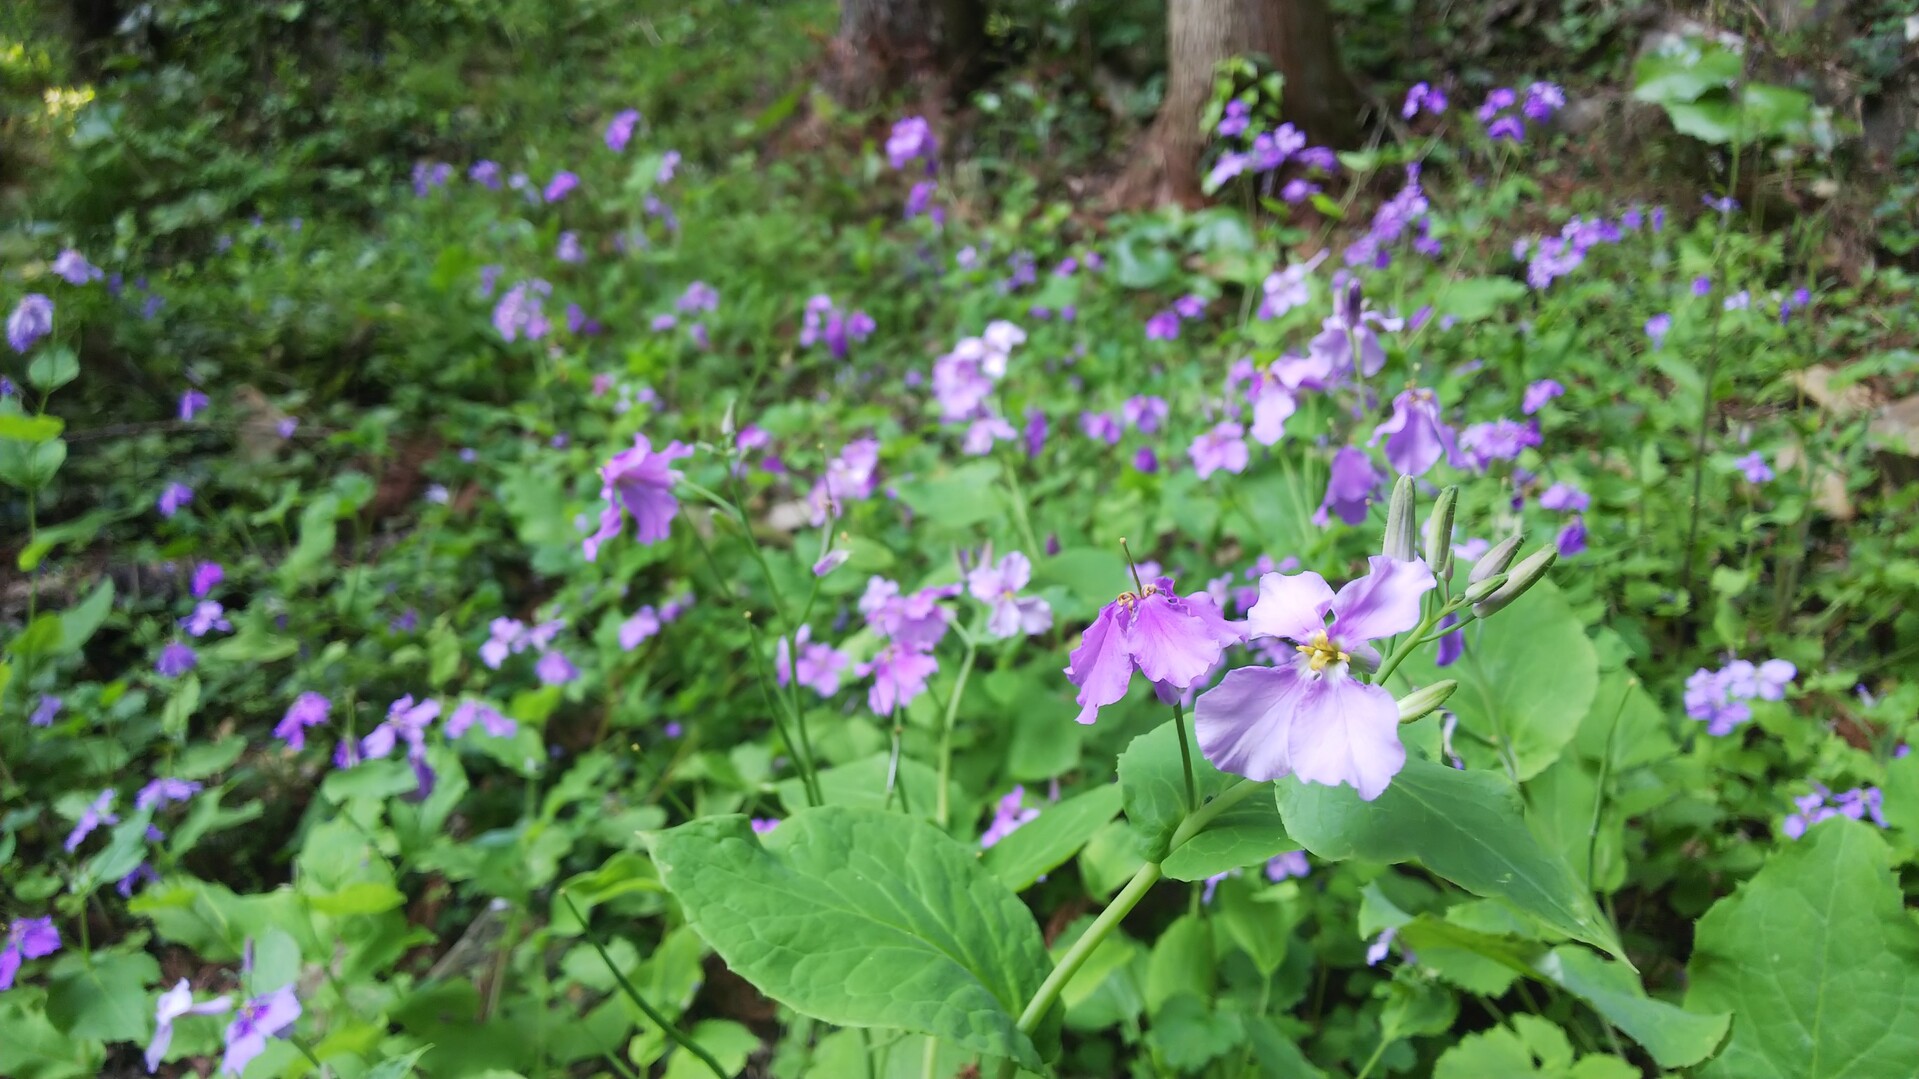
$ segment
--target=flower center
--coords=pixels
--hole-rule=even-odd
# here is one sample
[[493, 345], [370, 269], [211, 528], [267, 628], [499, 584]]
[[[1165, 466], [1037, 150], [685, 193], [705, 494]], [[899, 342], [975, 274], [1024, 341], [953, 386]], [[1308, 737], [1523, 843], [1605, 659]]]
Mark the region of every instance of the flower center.
[[1116, 602], [1122, 605], [1130, 613], [1138, 604], [1158, 591], [1157, 587], [1153, 585], [1145, 585], [1142, 592], [1136, 593], [1129, 591], [1120, 593], [1116, 598]]
[[1322, 629], [1316, 632], [1309, 641], [1296, 646], [1297, 651], [1307, 656], [1311, 670], [1316, 673], [1321, 673], [1330, 666], [1347, 663], [1350, 658], [1349, 653], [1339, 648], [1329, 637], [1326, 631]]

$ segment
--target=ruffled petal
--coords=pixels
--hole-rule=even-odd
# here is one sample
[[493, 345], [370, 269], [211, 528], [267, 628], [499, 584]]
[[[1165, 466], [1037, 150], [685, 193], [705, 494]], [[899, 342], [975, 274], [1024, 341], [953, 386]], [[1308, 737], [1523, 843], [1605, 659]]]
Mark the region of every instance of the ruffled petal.
[[1248, 638], [1265, 636], [1300, 641], [1306, 640], [1325, 627], [1326, 615], [1335, 600], [1334, 593], [1323, 577], [1311, 570], [1292, 574], [1269, 573], [1262, 575], [1259, 584], [1259, 598], [1248, 612], [1245, 623]]
[[1369, 574], [1345, 584], [1331, 601], [1335, 635], [1344, 643], [1354, 645], [1408, 631], [1420, 622], [1420, 603], [1424, 594], [1436, 586], [1436, 580], [1424, 560], [1400, 561], [1385, 555], [1375, 555], [1369, 558]]
[[1381, 687], [1360, 683], [1343, 674], [1331, 674], [1317, 678], [1303, 677], [1304, 689], [1297, 697], [1288, 733], [1287, 755], [1293, 774], [1303, 781], [1331, 786], [1344, 785], [1354, 786], [1363, 800], [1377, 799], [1404, 764], [1407, 754], [1398, 734], [1398, 708], [1392, 695]]
[[1228, 672], [1218, 684], [1197, 698], [1194, 708], [1196, 734], [1203, 756], [1219, 770], [1258, 781], [1272, 780], [1290, 772], [1289, 735], [1305, 680], [1293, 665], [1274, 667], [1244, 667]]
[[1082, 707], [1076, 721], [1085, 725], [1094, 722], [1100, 707], [1121, 700], [1127, 691], [1134, 668], [1133, 659], [1127, 648], [1122, 609], [1116, 602], [1105, 607], [1084, 633], [1080, 644], [1069, 656], [1069, 664], [1065, 671], [1071, 682], [1081, 688], [1075, 700]]
[[[1209, 673], [1222, 655], [1224, 644], [1214, 623], [1224, 623], [1209, 600], [1204, 609], [1211, 618], [1195, 614], [1187, 603], [1162, 592], [1157, 592], [1140, 601], [1126, 635], [1127, 647], [1142, 673], [1154, 682], [1165, 682], [1178, 689], [1189, 688]], [[1236, 636], [1229, 633], [1225, 640], [1230, 641]]]

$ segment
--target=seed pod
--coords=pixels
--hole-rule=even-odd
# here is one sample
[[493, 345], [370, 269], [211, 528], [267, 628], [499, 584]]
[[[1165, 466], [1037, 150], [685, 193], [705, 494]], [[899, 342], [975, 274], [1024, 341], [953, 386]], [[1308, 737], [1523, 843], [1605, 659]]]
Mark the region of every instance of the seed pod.
[[1474, 565], [1469, 575], [1469, 583], [1475, 583], [1486, 579], [1504, 571], [1512, 562], [1523, 539], [1523, 534], [1517, 533], [1488, 550]]
[[1473, 605], [1474, 613], [1481, 618], [1486, 618], [1509, 605], [1546, 575], [1558, 558], [1557, 546], [1547, 545], [1517, 564], [1508, 575], [1506, 583], [1484, 599]]
[[1450, 553], [1458, 493], [1457, 487], [1449, 486], [1442, 490], [1426, 523], [1425, 549], [1427, 563], [1437, 571], [1444, 567]]
[[1400, 723], [1409, 723], [1424, 717], [1442, 706], [1457, 689], [1458, 683], [1454, 680], [1448, 679], [1437, 682], [1413, 692], [1398, 701]]
[[1415, 497], [1414, 482], [1411, 477], [1402, 475], [1396, 483], [1389, 502], [1383, 552], [1387, 556], [1398, 561], [1413, 561], [1417, 556], [1415, 540]]

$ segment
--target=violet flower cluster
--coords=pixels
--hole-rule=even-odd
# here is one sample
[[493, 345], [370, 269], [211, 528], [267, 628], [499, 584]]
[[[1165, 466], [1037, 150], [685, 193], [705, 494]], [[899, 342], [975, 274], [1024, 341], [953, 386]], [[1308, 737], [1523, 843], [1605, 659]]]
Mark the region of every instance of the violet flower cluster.
[[1879, 828], [1889, 827], [1883, 812], [1883, 794], [1879, 787], [1856, 788], [1836, 794], [1824, 786], [1815, 782], [1813, 792], [1794, 798], [1795, 811], [1784, 819], [1781, 830], [1788, 838], [1797, 840], [1814, 824], [1833, 817], [1844, 817], [1854, 820], [1870, 819]]
[[1791, 662], [1775, 658], [1756, 665], [1748, 660], [1734, 659], [1717, 671], [1699, 668], [1686, 682], [1684, 704], [1688, 717], [1707, 723], [1707, 733], [1716, 737], [1727, 735], [1752, 718], [1748, 702], [1754, 699], [1776, 701], [1784, 699], [1786, 687], [1797, 677], [1797, 668]]

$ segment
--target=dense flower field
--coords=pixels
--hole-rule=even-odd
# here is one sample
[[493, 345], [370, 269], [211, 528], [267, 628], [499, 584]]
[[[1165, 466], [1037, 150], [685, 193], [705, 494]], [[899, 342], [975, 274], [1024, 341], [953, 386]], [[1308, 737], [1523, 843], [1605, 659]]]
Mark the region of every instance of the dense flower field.
[[[1355, 154], [1310, 145], [1255, 87], [1225, 86], [1212, 114], [1211, 208], [1091, 217], [1015, 186], [986, 196], [963, 135], [918, 116], [838, 119], [846, 151], [787, 160], [685, 155], [640, 110], [615, 102], [575, 137], [414, 164], [372, 233], [335, 221], [240, 219], [164, 275], [57, 242], [0, 276], [7, 317], [0, 436], [12, 569], [0, 616], [0, 1074], [35, 1079], [99, 1074], [853, 1076], [1911, 1076], [1919, 1053], [1919, 796], [1915, 505], [1878, 412], [1830, 404], [1911, 379], [1914, 279], [1891, 269], [1841, 278], [1815, 259], [1818, 222], [1766, 222], [1719, 183], [1658, 200], [1589, 189], [1549, 199], [1567, 90], [1538, 80], [1480, 92], [1420, 82], [1402, 98], [1407, 138]], [[264, 387], [225, 378], [215, 340], [286, 322], [340, 343], [342, 367]], [[176, 410], [157, 421], [116, 415], [116, 379], [142, 356]]]

